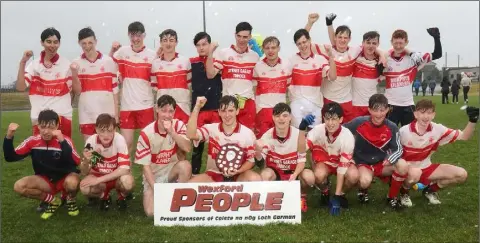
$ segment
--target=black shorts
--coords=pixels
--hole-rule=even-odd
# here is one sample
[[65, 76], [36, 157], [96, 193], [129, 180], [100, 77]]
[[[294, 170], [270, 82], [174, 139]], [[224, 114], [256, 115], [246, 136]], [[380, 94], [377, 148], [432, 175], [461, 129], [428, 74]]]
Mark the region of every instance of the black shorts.
[[389, 105], [390, 109], [388, 113], [388, 117], [387, 118], [398, 126], [399, 125], [403, 126], [413, 122], [414, 118], [414, 114], [413, 114], [415, 107], [414, 105], [408, 106], [401, 106]]

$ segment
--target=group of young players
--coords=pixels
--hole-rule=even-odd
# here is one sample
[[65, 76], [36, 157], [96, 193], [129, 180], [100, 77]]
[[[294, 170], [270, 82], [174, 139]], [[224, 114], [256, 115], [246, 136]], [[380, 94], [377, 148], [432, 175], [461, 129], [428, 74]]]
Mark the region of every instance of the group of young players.
[[[380, 35], [374, 31], [364, 33], [362, 46], [349, 46], [351, 31], [346, 25], [333, 28], [334, 13], [326, 17], [331, 45], [312, 44], [309, 31], [320, 15], [310, 13], [306, 27], [295, 32], [294, 41], [300, 51], [287, 60], [279, 59], [280, 42], [275, 36], [267, 37], [263, 42], [264, 58], [251, 50], [248, 43], [251, 38], [252, 26], [246, 22], [239, 23], [235, 30], [236, 44], [216, 51], [217, 45], [205, 31], [196, 34], [193, 41], [198, 53], [198, 57], [186, 58], [176, 52], [178, 37], [174, 30], [168, 29], [160, 34], [160, 48], [156, 52], [144, 46], [145, 30], [141, 22], [133, 22], [127, 27], [131, 45], [123, 46], [114, 41], [108, 56], [96, 50], [97, 39], [92, 29], [84, 28], [78, 33], [78, 42], [84, 53], [72, 63], [57, 54], [61, 37], [55, 28], [45, 29], [41, 35], [42, 51], [39, 58], [26, 65], [33, 52], [27, 50], [21, 59], [16, 86], [19, 91], [29, 88], [33, 134], [14, 149], [13, 138], [19, 124], [10, 123], [4, 142], [4, 157], [9, 163], [31, 156], [35, 175], [22, 178], [15, 183], [14, 189], [18, 194], [44, 202], [47, 206], [41, 217], [47, 219], [65, 202], [71, 216], [79, 214], [75, 199], [78, 190], [88, 198], [101, 198], [100, 209], [107, 209], [111, 203], [110, 191], [115, 189], [118, 195], [117, 204], [122, 211], [127, 208], [126, 197], [134, 187], [130, 158], [135, 129], [141, 129], [136, 148], [134, 162], [143, 166], [143, 209], [148, 216], [153, 216], [153, 189], [155, 183], [184, 182], [220, 182], [232, 178], [237, 181], [300, 180], [302, 193], [302, 212], [307, 211], [306, 194], [313, 186], [321, 190], [320, 204], [329, 204], [331, 213], [336, 216], [342, 207], [349, 207], [344, 193], [355, 187], [359, 187], [358, 198], [363, 204], [369, 201], [368, 191], [374, 175], [391, 184], [386, 202], [394, 209], [412, 205], [407, 190], [418, 181], [428, 186], [422, 191], [432, 204], [440, 203], [436, 191], [448, 185], [465, 181], [467, 173], [464, 169], [453, 165], [431, 163], [430, 158], [438, 146], [461, 140], [467, 140], [472, 136], [479, 113], [479, 108], [467, 107], [469, 122], [464, 130], [454, 130], [433, 122], [435, 107], [431, 101], [423, 100], [414, 105], [411, 84], [423, 64], [441, 57], [440, 33], [436, 27], [427, 30], [434, 39], [435, 46], [432, 54], [407, 51], [408, 37], [404, 30], [395, 30], [391, 38], [392, 48], [387, 54], [378, 49]], [[235, 143], [247, 155], [239, 169], [221, 172], [215, 163], [222, 146]], [[79, 124], [85, 143], [81, 159], [71, 140], [72, 99], [79, 94]], [[205, 141], [209, 147], [205, 173], [199, 174]], [[387, 83], [385, 95], [375, 93], [380, 77], [385, 77]], [[331, 196], [329, 178], [332, 173], [338, 176], [335, 191]], [[306, 150], [312, 151], [312, 169], [305, 169]], [[185, 160], [188, 152], [192, 152], [192, 162]], [[259, 173], [252, 170], [256, 164], [261, 169]], [[118, 122], [121, 133], [116, 132]], [[61, 198], [54, 196], [60, 192]]]

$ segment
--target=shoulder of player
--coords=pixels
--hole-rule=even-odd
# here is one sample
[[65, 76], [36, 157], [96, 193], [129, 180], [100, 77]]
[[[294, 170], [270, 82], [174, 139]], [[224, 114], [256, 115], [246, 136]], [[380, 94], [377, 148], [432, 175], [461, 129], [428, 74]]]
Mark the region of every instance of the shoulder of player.
[[398, 132], [399, 130], [398, 126], [394, 123], [388, 119], [386, 119], [385, 123], [392, 131], [393, 132]]
[[115, 132], [114, 138], [114, 142], [119, 143], [126, 143], [126, 141], [123, 135], [117, 132]]
[[255, 135], [253, 131], [247, 127], [241, 124], [240, 125], [239, 133], [247, 135], [248, 133], [249, 137], [251, 134], [251, 136], [255, 137]]

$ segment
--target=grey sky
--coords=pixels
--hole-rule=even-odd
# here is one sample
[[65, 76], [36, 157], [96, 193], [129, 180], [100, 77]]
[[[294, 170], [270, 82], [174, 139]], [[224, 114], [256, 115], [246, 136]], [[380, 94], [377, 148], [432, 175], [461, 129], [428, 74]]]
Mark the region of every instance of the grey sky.
[[[294, 32], [305, 25], [308, 13], [317, 12], [322, 16], [312, 30], [312, 37], [315, 42], [327, 44], [328, 40], [324, 17], [327, 13], [335, 12], [338, 16], [333, 25], [348, 24], [353, 31], [351, 45], [360, 44], [363, 33], [370, 30], [377, 30], [381, 36], [381, 48], [385, 50], [390, 48], [390, 36], [395, 29], [400, 28], [408, 31], [410, 42], [409, 48], [418, 51], [433, 52], [433, 39], [426, 33], [426, 28], [435, 26], [440, 27], [443, 52], [448, 52], [448, 66], [457, 66], [457, 54], [461, 57], [460, 66], [476, 66], [479, 62], [479, 1], [463, 2], [349, 2], [317, 2], [313, 1], [295, 2], [206, 2], [207, 32], [223, 47], [228, 46], [234, 42], [234, 29], [237, 22], [248, 21], [253, 25], [255, 32], [265, 37], [275, 34], [281, 41], [281, 57], [288, 57], [297, 51], [293, 41]], [[185, 2], [49, 2], [5, 2], [1, 1], [1, 80], [3, 85], [15, 81], [19, 60], [26, 49], [33, 49], [36, 58], [42, 49], [40, 42], [40, 34], [43, 29], [53, 26], [59, 30], [62, 36], [59, 53], [70, 60], [82, 54], [77, 42], [77, 34], [82, 27], [90, 26], [96, 32], [99, 50], [107, 53], [112, 42], [116, 40], [128, 46], [127, 27], [129, 23], [137, 20], [143, 22], [146, 28], [147, 35], [145, 43], [150, 48], [158, 47], [158, 33], [167, 28], [175, 29], [179, 35], [178, 52], [188, 57], [196, 55], [192, 40], [196, 33], [203, 30], [201, 1]], [[443, 56], [437, 63], [439, 68], [446, 64]]]

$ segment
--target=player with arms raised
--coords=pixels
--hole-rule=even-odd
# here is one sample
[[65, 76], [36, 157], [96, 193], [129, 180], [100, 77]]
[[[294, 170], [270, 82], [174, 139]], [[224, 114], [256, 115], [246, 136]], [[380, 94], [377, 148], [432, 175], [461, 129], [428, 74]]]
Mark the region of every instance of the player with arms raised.
[[103, 113], [107, 113], [115, 117], [118, 123], [118, 95], [117, 66], [111, 57], [107, 56], [96, 50], [97, 40], [94, 31], [89, 28], [82, 28], [78, 34], [78, 42], [84, 52], [80, 57], [72, 61], [71, 67], [72, 77], [72, 84], [73, 90], [76, 94], [80, 95], [78, 104], [80, 131], [85, 141], [96, 132], [95, 123], [98, 116]]
[[[479, 108], [473, 107], [467, 107], [466, 110], [469, 120], [466, 126], [463, 130], [456, 130], [448, 128], [443, 125], [432, 122], [435, 116], [435, 104], [430, 100], [423, 99], [417, 102], [414, 113], [415, 119], [413, 122], [400, 128], [400, 140], [404, 150], [401, 160], [405, 160], [409, 164], [410, 168], [409, 175], [406, 181], [406, 188], [410, 188], [414, 184], [419, 182], [427, 186], [423, 191], [423, 194], [431, 204], [441, 204], [438, 196], [437, 191], [450, 185], [466, 182], [467, 177], [467, 171], [460, 167], [449, 164], [431, 163], [431, 155], [441, 146], [452, 143], [459, 140], [467, 141], [474, 135], [475, 128], [479, 115]], [[408, 207], [413, 205], [408, 195], [408, 191], [402, 188], [401, 193], [402, 204]]]
[[427, 63], [442, 57], [442, 49], [440, 39], [440, 33], [438, 28], [430, 28], [426, 30], [434, 38], [434, 50], [432, 53], [410, 52], [405, 49], [408, 44], [408, 34], [403, 30], [399, 29], [394, 31], [392, 35], [391, 42], [393, 49], [389, 51], [387, 58], [387, 68], [382, 71], [386, 79], [386, 86], [385, 95], [388, 99], [391, 110], [387, 118], [396, 124], [403, 126], [411, 123], [414, 119], [413, 110], [414, 112], [414, 104], [413, 95], [411, 86], [415, 79], [417, 72]]
[[[95, 125], [96, 133], [87, 139], [83, 153], [84, 157], [80, 166], [81, 173], [86, 176], [80, 183], [80, 189], [82, 194], [90, 198], [95, 197], [101, 199], [100, 210], [108, 210], [110, 203], [110, 191], [115, 188], [118, 194], [117, 205], [120, 210], [125, 210], [127, 207], [125, 196], [133, 189], [134, 179], [130, 171], [130, 158], [125, 140], [122, 135], [116, 132], [116, 119], [109, 114], [103, 113], [98, 116]], [[92, 164], [93, 151], [103, 157]]]
[[[188, 182], [221, 182], [232, 179], [235, 181], [261, 181], [260, 175], [251, 170], [255, 164], [254, 157], [255, 152], [254, 148], [255, 140], [255, 136], [253, 132], [245, 126], [240, 124], [237, 120], [237, 116], [239, 113], [239, 107], [238, 100], [233, 96], [226, 95], [220, 99], [219, 115], [221, 119], [221, 123], [217, 123], [207, 124], [197, 129], [197, 124], [198, 114], [200, 110], [206, 102], [206, 97], [198, 97], [197, 101], [187, 126], [187, 137], [193, 141], [195, 146], [200, 142], [207, 142], [209, 143], [206, 173], [195, 176]], [[241, 163], [240, 167], [230, 170], [221, 172], [216, 162], [219, 160], [221, 148], [231, 145], [240, 150], [243, 155], [237, 162]]]
[[13, 147], [13, 136], [20, 125], [13, 123], [10, 124], [6, 135], [4, 139], [3, 148], [5, 161], [10, 162], [20, 161], [31, 155], [31, 158], [35, 175], [31, 176], [27, 176], [15, 182], [14, 187], [14, 191], [24, 197], [35, 199], [48, 203], [48, 206], [45, 211], [41, 216], [42, 219], [47, 219], [51, 217], [62, 203], [62, 200], [55, 196], [58, 192], [62, 192], [66, 194], [66, 203], [68, 210], [68, 214], [76, 217], [79, 213], [75, 198], [78, 190], [80, 178], [79, 178], [77, 166], [80, 162], [80, 158], [76, 152], [72, 142], [68, 137], [63, 135], [59, 129], [59, 117], [57, 113], [52, 110], [43, 110], [38, 115], [38, 127], [40, 131], [39, 135], [31, 136], [25, 140], [16, 148]]
[[[267, 181], [279, 180], [286, 181], [286, 180], [291, 181], [296, 180], [304, 169], [306, 160], [305, 153], [301, 154], [298, 153], [298, 138], [299, 130], [296, 128], [290, 125], [291, 119], [291, 108], [285, 103], [278, 103], [273, 108], [272, 118], [274, 123], [274, 127], [265, 132], [261, 138], [256, 141], [255, 148], [255, 159], [258, 164], [262, 164], [266, 161], [265, 167], [260, 173], [262, 180]], [[302, 212], [307, 212], [306, 194], [302, 194], [301, 201], [301, 206]], [[300, 178], [300, 182], [304, 181], [304, 179]]]
[[348, 202], [343, 193], [356, 184], [359, 176], [358, 171], [352, 160], [354, 145], [354, 138], [351, 132], [341, 125], [343, 117], [343, 111], [340, 105], [335, 102], [325, 105], [324, 121], [325, 123], [314, 126], [308, 133], [305, 141], [305, 131], [312, 122], [312, 115], [307, 116], [302, 120], [298, 142], [299, 153], [305, 153], [306, 149], [312, 150], [312, 170], [305, 169], [301, 176], [305, 181], [303, 188], [305, 190], [310, 186], [317, 185], [321, 191], [320, 204], [324, 205], [329, 202], [330, 197], [328, 181], [328, 176], [334, 173], [337, 177], [335, 193], [330, 202], [330, 213], [337, 216], [340, 212], [340, 207], [348, 208]]
[[399, 160], [402, 155], [403, 150], [401, 145], [397, 126], [386, 118], [388, 110], [388, 99], [382, 94], [375, 94], [369, 98], [369, 110], [370, 116], [358, 117], [343, 125], [353, 133], [355, 140], [355, 146], [353, 156], [354, 162], [356, 163], [359, 173], [359, 186], [360, 190], [357, 196], [360, 202], [365, 203], [369, 201], [368, 191], [374, 176], [381, 178], [385, 182], [390, 181], [390, 188], [387, 198], [387, 202], [392, 209], [397, 209], [401, 207], [401, 204], [397, 197], [401, 186], [408, 174], [408, 165], [405, 161]]
[[158, 98], [156, 110], [157, 112], [157, 120], [146, 127], [140, 132], [135, 155], [135, 163], [143, 165], [143, 184], [144, 188], [143, 195], [143, 202], [144, 210], [147, 216], [153, 216], [154, 204], [154, 183], [186, 182], [191, 178], [191, 166], [189, 162], [185, 160], [184, 154], [191, 151], [191, 145], [189, 139], [185, 136], [186, 128], [184, 123], [180, 120], [174, 118], [176, 103], [172, 96], [168, 95], [163, 95]]

